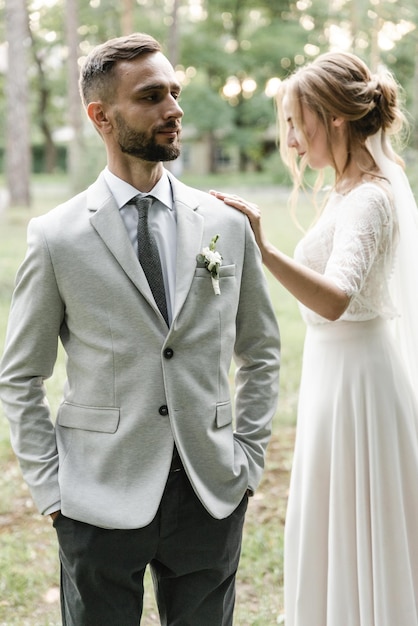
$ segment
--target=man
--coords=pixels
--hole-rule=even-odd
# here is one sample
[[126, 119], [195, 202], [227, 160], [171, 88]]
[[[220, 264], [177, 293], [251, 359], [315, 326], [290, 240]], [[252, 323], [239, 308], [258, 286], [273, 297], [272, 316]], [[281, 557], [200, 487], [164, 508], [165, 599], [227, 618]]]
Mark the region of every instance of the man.
[[[246, 218], [209, 195], [186, 187], [165, 170], [162, 163], [178, 157], [182, 111], [178, 102], [180, 87], [174, 71], [155, 40], [144, 33], [105, 42], [90, 53], [81, 72], [80, 87], [87, 114], [104, 141], [108, 166], [88, 190], [31, 222], [28, 232], [28, 251], [17, 277], [1, 374], [1, 395], [11, 427], [11, 441], [39, 511], [53, 517], [60, 548], [63, 624], [74, 626], [133, 626], [141, 622], [144, 568], [151, 566], [162, 624], [173, 626], [231, 626], [235, 583], [247, 497], [259, 484], [277, 396], [279, 357], [278, 331], [261, 266], [260, 255]], [[67, 354], [67, 381], [54, 428], [42, 384], [53, 372], [59, 338]], [[228, 378], [232, 356], [237, 363], [234, 429]]]

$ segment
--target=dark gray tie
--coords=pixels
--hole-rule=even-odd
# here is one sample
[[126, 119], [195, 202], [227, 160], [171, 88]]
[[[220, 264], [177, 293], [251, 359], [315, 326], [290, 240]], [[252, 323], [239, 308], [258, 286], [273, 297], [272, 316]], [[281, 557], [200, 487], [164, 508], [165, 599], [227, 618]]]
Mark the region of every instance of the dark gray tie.
[[148, 196], [135, 196], [131, 202], [135, 204], [138, 214], [137, 238], [138, 246], [138, 257], [149, 284], [156, 303], [168, 326], [169, 326], [166, 298], [160, 258], [157, 245], [149, 227], [148, 218], [148, 210], [153, 202], [153, 198]]

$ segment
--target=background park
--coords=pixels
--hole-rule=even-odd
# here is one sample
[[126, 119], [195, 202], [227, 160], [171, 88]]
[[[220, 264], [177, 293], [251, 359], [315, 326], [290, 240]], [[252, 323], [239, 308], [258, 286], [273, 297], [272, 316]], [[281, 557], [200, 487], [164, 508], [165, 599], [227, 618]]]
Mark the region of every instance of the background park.
[[[269, 237], [289, 255], [301, 234], [287, 205], [291, 184], [277, 153], [274, 95], [279, 80], [320, 53], [335, 48], [357, 52], [374, 70], [383, 65], [393, 72], [404, 89], [404, 99], [412, 127], [402, 149], [413, 190], [418, 193], [418, 128], [414, 123], [418, 116], [418, 4], [413, 0], [119, 0], [0, 0], [0, 291], [0, 350], [1, 354], [15, 274], [26, 250], [26, 226], [31, 217], [45, 212], [92, 182], [104, 165], [104, 148], [84, 117], [77, 90], [78, 62], [93, 46], [105, 39], [138, 30], [148, 32], [161, 41], [183, 84], [181, 106], [185, 110], [182, 159], [172, 169], [185, 183], [207, 190], [213, 188], [236, 192], [261, 205]], [[282, 336], [281, 392], [263, 482], [249, 505], [237, 591], [236, 626], [270, 626], [282, 622], [283, 528], [295, 430], [298, 386], [304, 330], [296, 302], [267, 274]], [[0, 412], [0, 626], [55, 626], [60, 625], [57, 546], [50, 520], [41, 518], [34, 508], [10, 448], [7, 423]], [[47, 385], [53, 413], [59, 404], [64, 372], [64, 355], [60, 352], [56, 370]], [[151, 589], [151, 579], [147, 578], [145, 626], [159, 623]], [[301, 196], [297, 217], [306, 226], [315, 215], [307, 197]]]

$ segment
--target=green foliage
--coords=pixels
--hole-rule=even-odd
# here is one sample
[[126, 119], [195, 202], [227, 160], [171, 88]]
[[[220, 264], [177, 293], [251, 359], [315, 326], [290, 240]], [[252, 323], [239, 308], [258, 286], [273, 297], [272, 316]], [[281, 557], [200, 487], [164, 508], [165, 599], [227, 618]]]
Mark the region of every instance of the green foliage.
[[185, 124], [194, 126], [197, 130], [199, 135], [212, 131], [217, 131], [221, 133], [230, 133], [233, 127], [233, 111], [225, 101], [220, 98], [218, 93], [211, 88], [209, 84], [200, 82], [201, 76], [199, 79], [186, 86], [182, 94], [180, 104], [184, 111], [185, 115]]
[[[267, 81], [273, 77], [283, 78], [297, 67], [333, 45], [348, 46], [374, 67], [382, 61], [396, 76], [405, 89], [407, 105], [415, 118], [418, 110], [418, 97], [416, 93], [417, 35], [418, 7], [414, 0], [395, 0], [391, 2], [358, 2], [350, 1], [331, 3], [327, 0], [306, 0], [296, 3], [292, 0], [205, 0], [199, 4], [180, 0], [176, 23], [180, 67], [184, 69], [193, 68], [184, 90], [183, 105], [186, 111], [185, 124], [192, 126], [198, 136], [217, 130], [216, 141], [221, 146], [232, 142], [240, 148], [241, 163], [253, 167], [262, 167], [267, 156], [262, 146], [264, 135], [274, 119], [274, 111], [264, 93]], [[42, 98], [47, 98], [45, 118], [53, 132], [68, 125], [66, 91], [67, 79], [65, 29], [65, 0], [58, 0], [54, 3], [28, 2], [32, 40], [29, 74], [31, 79], [32, 140], [39, 145], [43, 140], [40, 114]], [[79, 32], [81, 56], [86, 54], [93, 45], [120, 34], [123, 5], [112, 0], [94, 0], [90, 2], [79, 2]], [[166, 52], [173, 34], [173, 3], [166, 0], [136, 0], [133, 28], [152, 34], [164, 44]], [[258, 87], [248, 100], [241, 95], [228, 100], [222, 98], [222, 89], [231, 75], [241, 81], [247, 77], [254, 79]], [[0, 117], [4, 119], [4, 91], [0, 74]], [[0, 1], [0, 19], [5, 6]], [[333, 34], [340, 27], [341, 36]]]

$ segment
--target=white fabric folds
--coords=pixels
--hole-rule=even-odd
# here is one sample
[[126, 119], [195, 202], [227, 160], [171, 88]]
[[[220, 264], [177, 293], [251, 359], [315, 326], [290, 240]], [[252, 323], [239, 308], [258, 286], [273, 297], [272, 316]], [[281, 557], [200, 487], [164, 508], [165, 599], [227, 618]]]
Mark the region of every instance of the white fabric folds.
[[399, 226], [399, 242], [396, 255], [395, 266], [390, 286], [391, 295], [396, 309], [399, 315], [394, 321], [393, 329], [402, 360], [408, 372], [414, 390], [418, 381], [418, 209], [407, 177], [403, 169], [390, 157], [393, 153], [392, 148], [385, 134], [380, 131], [367, 140], [368, 147], [377, 164], [385, 177], [391, 184]]
[[[409, 183], [401, 167], [391, 157], [391, 146], [380, 133], [369, 140], [370, 151], [393, 189], [394, 209], [379, 184], [366, 182], [344, 196], [333, 193], [318, 221], [297, 246], [296, 258], [312, 269], [338, 277], [346, 272], [348, 278], [362, 276], [345, 317], [333, 322], [302, 312], [307, 323], [299, 397], [297, 430], [285, 530], [285, 626], [418, 626], [418, 405], [416, 387], [418, 373], [418, 211]], [[387, 283], [394, 307], [386, 307]], [[368, 246], [373, 240], [377, 244], [368, 254]]]

